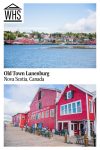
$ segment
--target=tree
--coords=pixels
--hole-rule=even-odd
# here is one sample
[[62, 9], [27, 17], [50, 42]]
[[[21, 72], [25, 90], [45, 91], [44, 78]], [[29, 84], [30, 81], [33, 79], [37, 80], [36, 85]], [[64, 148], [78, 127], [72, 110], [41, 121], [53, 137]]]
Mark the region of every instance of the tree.
[[16, 37], [15, 33], [14, 33], [10, 31], [5, 31], [4, 34], [4, 40], [15, 40], [16, 38]]

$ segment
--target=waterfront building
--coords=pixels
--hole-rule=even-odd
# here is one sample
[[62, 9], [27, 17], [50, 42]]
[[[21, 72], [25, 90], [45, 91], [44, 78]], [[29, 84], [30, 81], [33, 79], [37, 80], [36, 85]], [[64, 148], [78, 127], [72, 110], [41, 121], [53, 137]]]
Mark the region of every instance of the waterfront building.
[[56, 129], [60, 130], [65, 129], [67, 129], [69, 133], [69, 136], [78, 135], [84, 135], [86, 133], [90, 139], [91, 135], [92, 136], [94, 130], [95, 112], [95, 104], [94, 95], [88, 91], [78, 86], [74, 85], [69, 85], [65, 87], [65, 88], [61, 94], [61, 95], [57, 104], [56, 105], [57, 118], [56, 119]]
[[17, 113], [16, 115], [12, 116], [12, 122], [14, 126], [18, 126], [22, 128], [23, 127], [25, 126], [26, 122], [26, 114], [24, 113]]
[[89, 139], [93, 136], [93, 133], [96, 133], [96, 92], [92, 93], [88, 91], [77, 85], [74, 85], [70, 84], [65, 86], [64, 90], [62, 92], [59, 90], [53, 89], [39, 88], [31, 103], [29, 112], [25, 113], [19, 113], [13, 116], [12, 119], [14, 126], [20, 126], [20, 124], [26, 124], [31, 127], [31, 126], [43, 128], [47, 128], [51, 130], [55, 129], [60, 131], [66, 129], [68, 130], [69, 136], [80, 135], [82, 135], [87, 134]]
[[51, 89], [40, 88], [33, 99], [33, 100], [30, 106], [29, 120], [29, 124], [30, 126], [34, 125], [35, 127], [40, 126], [47, 128], [51, 129], [49, 130], [55, 129], [56, 125], [56, 119], [55, 121], [56, 113], [56, 102], [60, 94], [60, 91], [59, 90]]

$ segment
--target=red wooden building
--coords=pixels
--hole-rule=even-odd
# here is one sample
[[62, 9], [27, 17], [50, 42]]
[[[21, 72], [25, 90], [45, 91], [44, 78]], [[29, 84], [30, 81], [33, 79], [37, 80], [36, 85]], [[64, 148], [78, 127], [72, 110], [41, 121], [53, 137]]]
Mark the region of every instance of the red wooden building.
[[24, 113], [19, 113], [13, 116], [12, 117], [12, 122], [14, 126], [20, 126], [18, 127], [23, 128], [25, 126], [26, 122], [26, 114]]
[[32, 126], [34, 123], [35, 127], [41, 125], [43, 127], [49, 128], [50, 130], [55, 129], [56, 125], [55, 119], [56, 113], [56, 101], [60, 93], [60, 91], [52, 89], [50, 89], [40, 88], [34, 98], [30, 106], [29, 121], [28, 125], [31, 126]]
[[79, 86], [69, 84], [71, 85], [67, 85], [62, 92], [58, 90], [52, 89], [40, 88], [33, 99], [33, 100], [30, 106], [30, 111], [26, 113], [19, 113], [13, 116], [12, 119], [14, 126], [19, 126], [21, 127], [25, 125], [26, 123], [29, 127], [30, 126], [34, 125], [35, 127], [39, 126], [49, 128], [50, 130], [55, 129], [60, 130], [64, 129], [68, 129], [69, 133], [69, 136], [77, 135], [81, 135], [85, 132], [87, 133], [89, 138], [91, 137], [93, 131], [96, 131], [96, 96], [95, 98], [96, 93], [94, 94], [84, 89]]
[[76, 135], [76, 134], [81, 135], [85, 132], [88, 134], [88, 137], [92, 137], [91, 136], [94, 127], [95, 113], [95, 101], [92, 93], [89, 92], [78, 86], [69, 84], [71, 85], [66, 86], [64, 90], [62, 92], [58, 102], [56, 105], [57, 118], [56, 119], [56, 128], [59, 130], [64, 129], [68, 129], [69, 133], [69, 136]]

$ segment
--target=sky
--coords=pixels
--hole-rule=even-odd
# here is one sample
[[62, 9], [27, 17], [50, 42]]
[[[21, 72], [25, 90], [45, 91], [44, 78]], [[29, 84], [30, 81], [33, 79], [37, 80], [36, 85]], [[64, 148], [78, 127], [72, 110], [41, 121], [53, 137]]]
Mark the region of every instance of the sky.
[[19, 23], [15, 25], [15, 24], [5, 24], [4, 26], [5, 30], [15, 31], [18, 30], [22, 32], [24, 31], [28, 32], [35, 31], [51, 33], [56, 32], [85, 32], [87, 33], [92, 32], [96, 32], [96, 4], [94, 3], [75, 3], [69, 4], [71, 3], [61, 4], [49, 4], [30, 4], [26, 3], [28, 4], [24, 4], [24, 23], [22, 24]]
[[[29, 108], [32, 101], [35, 95], [40, 87], [55, 89], [61, 90], [62, 91], [65, 87], [67, 85], [59, 84], [61, 85], [57, 84], [45, 84], [41, 85], [37, 84], [31, 85], [29, 84], [25, 85], [5, 84], [4, 87], [4, 119], [10, 121], [11, 121], [12, 116], [11, 118], [11, 116], [17, 113], [22, 112], [24, 113], [25, 112], [29, 111]], [[92, 84], [88, 85], [89, 84], [85, 85], [78, 85], [85, 89], [91, 92], [96, 91], [96, 86]]]

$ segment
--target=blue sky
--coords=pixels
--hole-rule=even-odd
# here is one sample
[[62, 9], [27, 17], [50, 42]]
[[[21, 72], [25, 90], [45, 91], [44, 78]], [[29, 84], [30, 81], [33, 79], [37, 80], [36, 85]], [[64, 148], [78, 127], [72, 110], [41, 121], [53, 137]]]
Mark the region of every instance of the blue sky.
[[67, 4], [53, 4], [47, 3], [49, 4], [45, 4], [41, 3], [43, 4], [25, 4], [24, 7], [24, 24], [19, 24], [15, 26], [13, 23], [13, 25], [9, 24], [5, 24], [5, 30], [9, 29], [10, 30], [30, 31], [35, 30], [35, 31], [46, 32], [86, 32], [95, 32], [96, 24], [96, 4], [92, 3], [87, 4], [89, 3], [84, 4], [80, 3], [71, 4], [65, 3]]
[[[62, 84], [45, 84], [41, 85], [37, 84], [31, 85], [33, 84], [21, 85], [10, 84], [6, 85], [5, 83], [4, 88], [4, 115], [5, 119], [10, 120], [11, 120], [11, 116], [19, 112], [25, 112], [29, 110], [29, 107], [35, 95], [40, 87], [49, 88], [58, 89], [62, 91], [67, 84], [66, 85]], [[78, 85], [85, 89], [91, 92], [96, 91], [96, 86], [92, 84], [93, 85]]]

